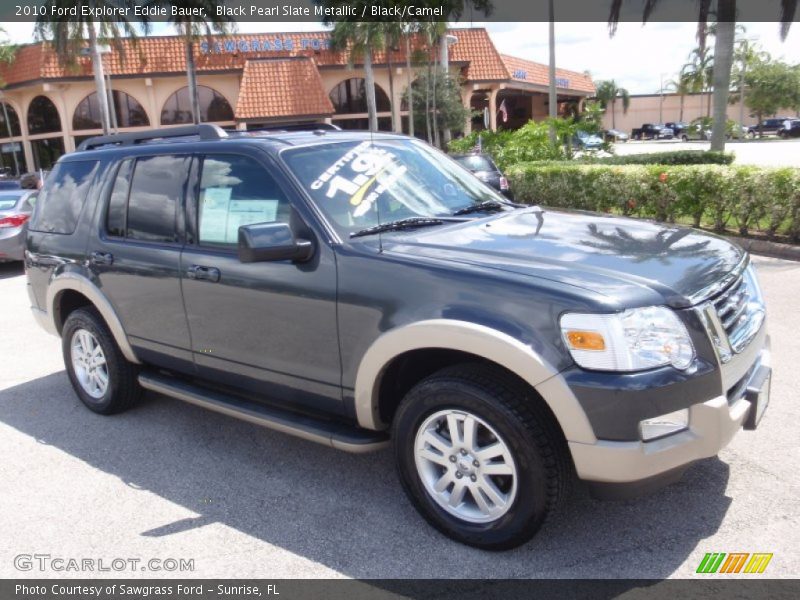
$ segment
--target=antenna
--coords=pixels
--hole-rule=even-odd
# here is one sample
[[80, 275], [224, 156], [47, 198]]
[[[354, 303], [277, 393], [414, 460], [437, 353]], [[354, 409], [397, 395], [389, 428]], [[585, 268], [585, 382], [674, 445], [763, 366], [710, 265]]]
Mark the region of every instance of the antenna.
[[[376, 215], [377, 221], [377, 225], [382, 225], [379, 206], [379, 197], [376, 197], [374, 204]], [[379, 229], [378, 234], [379, 253], [383, 253], [382, 235]], [[374, 133], [371, 127], [369, 128], [370, 134], [370, 146], [374, 148]], [[377, 179], [376, 182], [377, 185]]]

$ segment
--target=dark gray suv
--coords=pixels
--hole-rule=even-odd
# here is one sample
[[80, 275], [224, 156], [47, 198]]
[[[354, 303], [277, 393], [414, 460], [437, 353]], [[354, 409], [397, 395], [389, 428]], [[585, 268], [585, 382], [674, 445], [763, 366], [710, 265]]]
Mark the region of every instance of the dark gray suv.
[[26, 240], [26, 267], [32, 310], [44, 328], [62, 338], [66, 370], [78, 396], [93, 412], [111, 415], [131, 407], [146, 389], [352, 453], [376, 450], [392, 442], [401, 481], [411, 501], [431, 524], [458, 541], [488, 549], [512, 548], [530, 538], [557, 504], [575, 475], [603, 495], [639, 493], [675, 480], [694, 461], [717, 454], [741, 427], [756, 428], [769, 398], [770, 364], [763, 299], [747, 253], [724, 239], [688, 229], [595, 214], [560, 212], [513, 205], [431, 146], [402, 136], [336, 131], [228, 134], [212, 124], [90, 139], [57, 163], [38, 199]]

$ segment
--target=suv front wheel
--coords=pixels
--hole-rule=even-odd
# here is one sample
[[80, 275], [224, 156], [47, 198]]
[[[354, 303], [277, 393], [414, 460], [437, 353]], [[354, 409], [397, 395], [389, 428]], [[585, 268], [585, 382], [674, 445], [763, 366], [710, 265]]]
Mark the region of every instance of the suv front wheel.
[[125, 359], [103, 319], [94, 308], [81, 308], [69, 314], [62, 331], [62, 348], [66, 369], [73, 388], [83, 403], [94, 412], [107, 415], [121, 412], [132, 406], [141, 397], [142, 389], [138, 383], [138, 367]]
[[446, 368], [423, 380], [407, 394], [396, 414], [393, 427], [396, 459], [401, 481], [408, 496], [425, 519], [446, 535], [463, 543], [490, 550], [505, 550], [521, 545], [536, 533], [564, 493], [571, 471], [563, 436], [539, 400], [520, 383], [497, 370], [476, 364]]

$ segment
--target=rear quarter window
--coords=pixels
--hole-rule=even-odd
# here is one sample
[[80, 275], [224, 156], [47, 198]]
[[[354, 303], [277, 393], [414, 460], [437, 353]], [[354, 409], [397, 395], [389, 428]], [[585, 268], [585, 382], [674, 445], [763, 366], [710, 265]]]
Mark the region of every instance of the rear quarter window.
[[70, 234], [74, 232], [82, 209], [98, 167], [98, 161], [71, 161], [59, 163], [48, 178], [36, 201], [34, 213], [30, 222], [29, 230], [61, 234]]

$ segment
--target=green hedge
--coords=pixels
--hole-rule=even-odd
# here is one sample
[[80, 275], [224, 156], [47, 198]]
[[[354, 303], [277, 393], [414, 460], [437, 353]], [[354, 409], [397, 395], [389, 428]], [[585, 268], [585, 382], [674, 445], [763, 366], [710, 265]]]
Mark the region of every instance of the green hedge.
[[580, 161], [595, 164], [632, 165], [651, 165], [655, 164], [666, 165], [689, 165], [712, 164], [729, 165], [733, 163], [735, 156], [731, 153], [717, 151], [687, 150], [681, 150], [672, 152], [661, 152], [627, 155], [619, 155]]
[[733, 225], [742, 235], [748, 235], [751, 229], [759, 229], [771, 237], [779, 233], [788, 235], [794, 242], [800, 242], [800, 168], [777, 168], [771, 169], [749, 166], [701, 165], [677, 166], [651, 165], [637, 166], [582, 165], [571, 163], [525, 163], [514, 166], [506, 172], [518, 201], [555, 207], [571, 208], [653, 218], [660, 221], [686, 220], [696, 226], [708, 221], [718, 233]]

